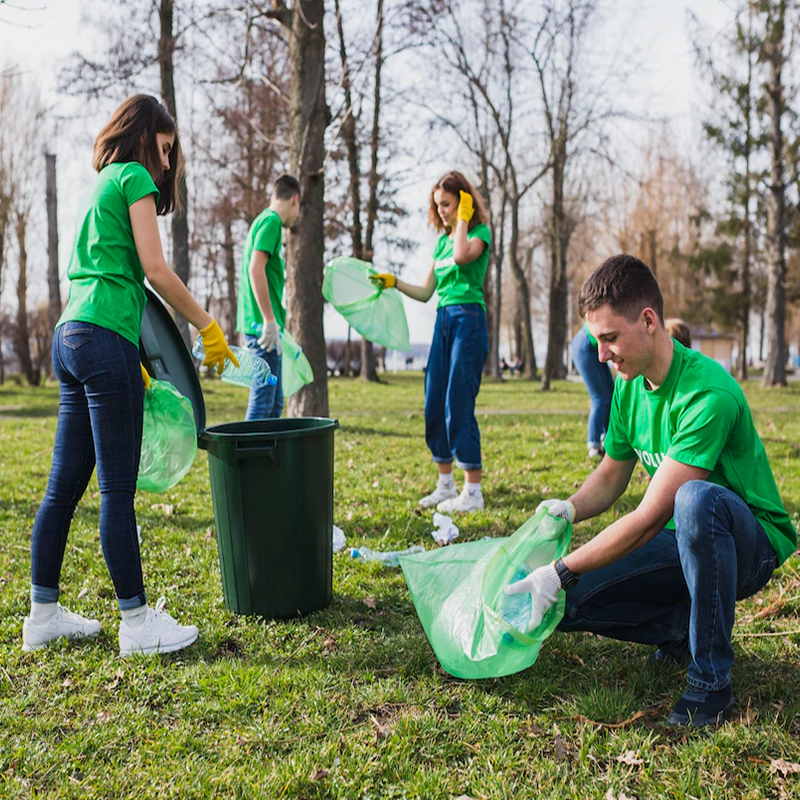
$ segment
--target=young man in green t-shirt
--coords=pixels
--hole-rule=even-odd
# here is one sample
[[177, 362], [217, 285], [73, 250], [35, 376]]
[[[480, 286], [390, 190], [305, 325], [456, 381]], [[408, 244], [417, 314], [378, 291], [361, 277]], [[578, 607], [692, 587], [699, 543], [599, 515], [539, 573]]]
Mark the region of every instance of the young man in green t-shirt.
[[300, 187], [297, 179], [285, 173], [275, 181], [269, 207], [260, 213], [251, 225], [242, 251], [241, 272], [237, 311], [237, 331], [244, 334], [246, 347], [256, 355], [266, 361], [278, 381], [276, 385], [252, 387], [245, 420], [256, 420], [280, 417], [283, 407], [283, 396], [281, 374], [281, 345], [280, 334], [285, 326], [285, 312], [282, 299], [285, 280], [284, 262], [281, 256], [282, 230], [293, 225], [299, 213], [300, 201]]
[[668, 717], [669, 724], [697, 727], [721, 722], [732, 710], [731, 668], [734, 656], [731, 640], [736, 600], [752, 595], [764, 586], [774, 571], [797, 548], [797, 534], [779, 496], [773, 474], [741, 387], [719, 364], [673, 340], [664, 327], [662, 297], [654, 275], [644, 263], [630, 255], [618, 255], [600, 265], [581, 288], [579, 307], [597, 341], [600, 362], [613, 361], [617, 374], [603, 461], [569, 500], [546, 500], [538, 507], [574, 522], [594, 517], [609, 509], [625, 491], [638, 460], [653, 477], [641, 503], [566, 557], [532, 572], [527, 578], [506, 588], [509, 593], [531, 592], [532, 602], [531, 629], [536, 627], [563, 587], [566, 591], [566, 611], [559, 628], [565, 631], [586, 630], [618, 639], [656, 645], [651, 662], [683, 663], [688, 656], [687, 689]]

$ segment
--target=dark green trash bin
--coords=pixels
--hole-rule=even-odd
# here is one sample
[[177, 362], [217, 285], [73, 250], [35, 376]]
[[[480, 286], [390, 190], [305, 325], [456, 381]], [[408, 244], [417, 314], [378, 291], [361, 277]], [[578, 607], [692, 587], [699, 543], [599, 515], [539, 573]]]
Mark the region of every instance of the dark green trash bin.
[[327, 606], [332, 597], [333, 448], [338, 421], [324, 418], [296, 418], [224, 424], [206, 428], [204, 399], [192, 359], [168, 311], [153, 292], [148, 291], [140, 338], [140, 357], [152, 376], [169, 381], [192, 401], [198, 433], [198, 445], [208, 451], [212, 496], [224, 597], [227, 607], [235, 613], [286, 619]]
[[334, 433], [339, 421], [323, 418], [300, 418], [230, 423], [206, 428], [198, 443], [208, 451], [210, 478], [223, 590], [227, 607], [236, 613], [286, 618], [314, 611], [330, 603], [332, 595], [333, 456]]

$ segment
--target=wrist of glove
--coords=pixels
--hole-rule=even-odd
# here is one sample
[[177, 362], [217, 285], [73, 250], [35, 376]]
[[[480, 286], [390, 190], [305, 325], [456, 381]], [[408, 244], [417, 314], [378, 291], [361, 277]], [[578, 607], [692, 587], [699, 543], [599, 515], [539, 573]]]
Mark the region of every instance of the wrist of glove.
[[263, 322], [262, 333], [258, 341], [259, 344], [265, 351], [270, 352], [275, 350], [279, 356], [282, 351], [280, 337], [280, 331], [276, 320], [272, 320]]
[[149, 374], [141, 362], [140, 363], [141, 372], [142, 376], [143, 384], [145, 390], [149, 390], [151, 386], [151, 378]]
[[370, 280], [381, 288], [383, 289], [392, 288], [396, 288], [397, 280], [395, 275], [388, 273], [379, 273], [370, 276]]
[[217, 322], [212, 318], [211, 322], [206, 328], [199, 330], [205, 353], [203, 365], [216, 369], [221, 376], [224, 366], [225, 360], [229, 359], [235, 366], [239, 366], [238, 360], [228, 346], [223, 333]]
[[457, 219], [462, 220], [468, 223], [471, 221], [474, 211], [473, 199], [470, 193], [460, 191], [460, 198], [457, 213]]
[[527, 593], [531, 594], [531, 613], [526, 633], [530, 633], [539, 627], [545, 615], [555, 603], [562, 588], [561, 581], [553, 563], [538, 568], [521, 580], [506, 586], [504, 591], [509, 595]]
[[572, 502], [568, 500], [544, 500], [536, 508], [537, 513], [545, 508], [551, 516], [562, 518], [571, 523], [574, 523], [576, 516], [576, 509]]

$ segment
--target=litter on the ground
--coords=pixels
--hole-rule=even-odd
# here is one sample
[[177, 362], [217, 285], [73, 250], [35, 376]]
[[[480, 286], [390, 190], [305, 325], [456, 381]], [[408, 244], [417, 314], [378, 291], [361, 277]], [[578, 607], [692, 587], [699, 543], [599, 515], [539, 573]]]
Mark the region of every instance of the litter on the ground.
[[333, 552], [337, 552], [343, 549], [346, 543], [346, 538], [342, 529], [334, 525], [332, 527], [332, 534]]
[[433, 521], [435, 529], [430, 533], [438, 545], [445, 545], [455, 540], [459, 535], [459, 530], [450, 517], [436, 512], [433, 516]]

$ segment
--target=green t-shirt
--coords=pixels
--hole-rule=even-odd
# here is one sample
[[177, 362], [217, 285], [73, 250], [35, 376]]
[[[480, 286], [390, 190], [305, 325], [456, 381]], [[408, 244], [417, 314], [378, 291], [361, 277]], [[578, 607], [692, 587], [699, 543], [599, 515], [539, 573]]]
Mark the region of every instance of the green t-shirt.
[[593, 347], [598, 348], [598, 342], [596, 338], [590, 333], [588, 321], [584, 323], [584, 328], [587, 335], [588, 340]]
[[67, 273], [70, 282], [68, 301], [56, 327], [70, 321], [89, 322], [116, 332], [138, 346], [142, 315], [146, 300], [143, 271], [135, 246], [128, 207], [151, 193], [158, 198], [159, 192], [152, 178], [143, 165], [137, 162], [109, 164], [100, 171], [93, 187], [82, 200], [77, 219], [74, 242]]
[[260, 336], [264, 320], [251, 285], [249, 271], [250, 262], [254, 249], [269, 254], [265, 270], [273, 313], [280, 329], [285, 328], [285, 312], [282, 302], [285, 280], [284, 263], [281, 255], [282, 233], [282, 224], [280, 216], [268, 207], [258, 215], [251, 225], [242, 251], [241, 272], [237, 309], [237, 331]]
[[440, 236], [433, 253], [435, 274], [439, 299], [437, 308], [458, 304], [477, 303], [485, 309], [483, 290], [483, 283], [488, 264], [491, 235], [489, 228], [483, 222], [467, 233], [467, 239], [480, 238], [486, 245], [480, 256], [474, 261], [462, 266], [456, 264], [453, 257], [453, 240], [446, 234]]
[[[781, 500], [765, 450], [753, 423], [749, 407], [740, 386], [722, 366], [697, 351], [687, 349], [675, 340], [673, 360], [663, 384], [654, 390], [647, 390], [643, 375], [629, 381], [618, 378], [615, 383], [609, 426], [604, 445], [608, 455], [615, 460], [623, 461], [638, 457], [652, 477], [665, 456], [684, 464], [710, 470], [707, 480], [731, 490], [744, 500], [763, 527], [782, 564], [797, 548], [797, 534]], [[672, 519], [667, 527], [675, 527]]]

